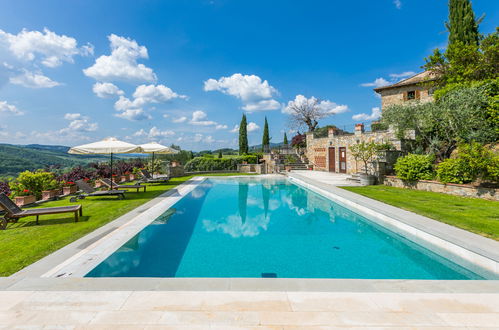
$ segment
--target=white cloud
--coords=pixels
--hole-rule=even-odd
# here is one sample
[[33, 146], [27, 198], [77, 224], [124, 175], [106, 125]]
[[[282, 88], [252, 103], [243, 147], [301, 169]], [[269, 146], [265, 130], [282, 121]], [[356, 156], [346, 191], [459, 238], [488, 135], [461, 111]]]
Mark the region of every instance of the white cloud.
[[175, 135], [175, 132], [168, 130], [163, 131], [154, 126], [148, 132], [143, 129], [141, 129], [133, 134], [133, 136], [138, 137], [148, 137], [149, 139], [165, 137], [169, 137]]
[[390, 77], [395, 80], [405, 78], [416, 75], [416, 72], [408, 71], [400, 73], [395, 73], [389, 74]]
[[95, 64], [90, 67], [83, 70], [84, 74], [99, 81], [137, 81], [154, 82], [158, 79], [152, 69], [147, 67], [143, 64], [136, 63], [138, 59], [148, 59], [148, 54], [146, 46], [141, 46], [134, 40], [112, 34], [108, 36], [110, 42], [111, 55], [103, 55], [96, 59]]
[[[256, 123], [252, 122], [251, 122], [247, 124], [247, 132], [251, 132], [259, 130], [260, 128]], [[231, 133], [238, 133], [239, 131], [240, 126], [239, 125], [235, 125], [233, 129], [230, 130]]]
[[183, 123], [187, 121], [188, 119], [187, 117], [183, 116], [178, 118], [172, 119], [173, 124], [174, 123]]
[[63, 133], [86, 132], [92, 132], [98, 130], [98, 124], [90, 122], [90, 117], [84, 116], [79, 113], [65, 113], [64, 119], [70, 121], [68, 127], [62, 129], [58, 132]]
[[60, 83], [56, 82], [45, 76], [43, 74], [31, 72], [27, 70], [24, 70], [24, 73], [10, 78], [9, 82], [16, 85], [19, 85], [30, 88], [51, 88], [60, 85]]
[[228, 129], [228, 126], [226, 125], [219, 124], [217, 125], [216, 125], [215, 129], [217, 130]]
[[125, 119], [132, 121], [149, 120], [153, 118], [148, 114], [143, 111], [143, 109], [128, 109], [118, 114], [115, 114], [115, 116], [120, 118]]
[[98, 82], [93, 85], [92, 91], [99, 97], [102, 98], [109, 98], [117, 96], [122, 95], [125, 93], [115, 85], [111, 83], [100, 83]]
[[402, 7], [402, 2], [399, 0], [394, 0], [393, 2], [395, 6], [397, 9], [401, 9]]
[[24, 113], [15, 106], [7, 103], [6, 101], [0, 101], [0, 114], [3, 113], [11, 114], [16, 115], [23, 115]]
[[277, 101], [273, 99], [269, 99], [271, 100], [262, 100], [258, 102], [250, 103], [246, 104], [242, 109], [248, 112], [260, 111], [265, 110], [275, 110], [281, 108], [281, 104]]
[[288, 114], [293, 114], [292, 105], [300, 105], [306, 103], [311, 103], [309, 104], [317, 103], [317, 104], [323, 115], [330, 115], [343, 113], [349, 110], [348, 105], [339, 105], [336, 103], [329, 100], [324, 100], [320, 101], [313, 96], [308, 98], [303, 95], [297, 94], [294, 100], [289, 101], [286, 107], [282, 108], [282, 112]]
[[129, 119], [134, 116], [134, 120], [151, 119], [151, 116], [144, 112], [143, 107], [149, 104], [156, 103], [162, 103], [170, 101], [175, 98], [181, 98], [185, 100], [186, 96], [177, 94], [167, 87], [163, 85], [139, 85], [136, 89], [133, 95], [135, 99], [131, 100], [121, 94], [119, 98], [116, 102], [114, 106], [117, 111], [127, 112], [127, 114], [116, 115], [119, 117]]
[[244, 103], [243, 109], [250, 112], [252, 111], [273, 110], [280, 108], [279, 103], [272, 98], [278, 93], [276, 89], [269, 84], [267, 80], [262, 80], [259, 76], [253, 75], [243, 75], [240, 73], [236, 73], [229, 77], [222, 77], [217, 80], [215, 79], [209, 79], [204, 82], [204, 91], [219, 91], [225, 94], [236, 97]]
[[53, 68], [59, 66], [64, 62], [73, 63], [75, 55], [88, 55], [93, 54], [93, 46], [89, 44], [79, 48], [76, 39], [63, 35], [59, 35], [45, 28], [43, 32], [37, 31], [29, 31], [24, 29], [16, 35], [0, 30], [0, 48], [3, 44], [17, 59], [25, 61], [35, 61], [39, 55], [42, 66]]
[[381, 116], [381, 109], [378, 107], [373, 107], [372, 110], [371, 114], [369, 114], [363, 113], [352, 116], [352, 119], [355, 120], [362, 120], [369, 121], [378, 120]]
[[217, 125], [217, 123], [213, 121], [205, 120], [203, 120], [207, 118], [207, 114], [204, 112], [200, 110], [198, 110], [193, 112], [191, 122], [190, 120], [190, 124], [194, 125], [203, 126], [208, 126]]
[[256, 131], [260, 129], [260, 128], [257, 124], [253, 122], [249, 122], [247, 125], [247, 131], [250, 132]]
[[212, 137], [212, 136], [208, 136], [204, 138], [204, 143], [213, 143], [217, 141]]
[[385, 79], [380, 77], [380, 78], [375, 79], [373, 82], [366, 83], [362, 83], [361, 86], [364, 87], [373, 87], [377, 88], [385, 86], [390, 85], [390, 82]]

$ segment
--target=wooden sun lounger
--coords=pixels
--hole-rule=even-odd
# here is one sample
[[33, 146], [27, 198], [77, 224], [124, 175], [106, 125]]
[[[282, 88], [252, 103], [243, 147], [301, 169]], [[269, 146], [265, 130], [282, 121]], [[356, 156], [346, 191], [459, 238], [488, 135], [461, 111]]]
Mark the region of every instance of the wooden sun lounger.
[[78, 187], [84, 193], [79, 195], [79, 197], [81, 196], [82, 198], [87, 197], [111, 196], [118, 196], [119, 199], [124, 199], [125, 197], [125, 191], [123, 190], [108, 190], [100, 191], [96, 190], [89, 185], [83, 180], [77, 180], [76, 183]]
[[145, 169], [142, 169], [141, 172], [143, 179], [139, 181], [141, 182], [150, 183], [165, 183], [169, 181], [171, 179], [167, 176], [155, 178], [151, 175], [149, 171]]
[[139, 185], [119, 185], [115, 183], [113, 183], [110, 179], [106, 178], [104, 179], [100, 179], [101, 182], [105, 185], [111, 189], [136, 189], [138, 193], [139, 191], [142, 187], [145, 193], [146, 191], [147, 186], [138, 184]]
[[23, 210], [16, 205], [10, 198], [3, 193], [0, 193], [0, 205], [4, 208], [5, 214], [0, 224], [0, 229], [6, 229], [8, 222], [17, 222], [21, 218], [31, 216], [36, 216], [36, 224], [39, 224], [39, 216], [44, 215], [66, 213], [74, 213], [75, 222], [78, 222], [80, 216], [82, 216], [82, 205], [76, 205], [56, 207], [43, 208], [35, 209]]

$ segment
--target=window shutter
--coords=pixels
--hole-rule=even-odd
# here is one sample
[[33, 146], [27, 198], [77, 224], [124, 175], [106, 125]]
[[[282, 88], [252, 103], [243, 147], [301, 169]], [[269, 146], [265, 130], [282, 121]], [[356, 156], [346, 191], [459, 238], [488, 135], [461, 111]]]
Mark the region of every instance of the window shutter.
[[403, 100], [406, 101], [408, 100], [408, 92], [404, 92], [403, 95]]
[[416, 90], [415, 93], [415, 99], [420, 99], [420, 90]]

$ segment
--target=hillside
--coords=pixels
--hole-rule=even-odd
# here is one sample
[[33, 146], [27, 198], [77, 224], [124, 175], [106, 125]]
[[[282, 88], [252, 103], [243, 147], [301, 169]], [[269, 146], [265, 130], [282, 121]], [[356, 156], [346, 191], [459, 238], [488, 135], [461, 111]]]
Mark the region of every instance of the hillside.
[[71, 155], [67, 153], [70, 147], [60, 146], [32, 145], [22, 146], [18, 145], [0, 144], [0, 177], [11, 176], [15, 176], [19, 173], [25, 170], [34, 170], [52, 165], [59, 165], [62, 167], [68, 167], [95, 161], [104, 161], [108, 159], [105, 155]]

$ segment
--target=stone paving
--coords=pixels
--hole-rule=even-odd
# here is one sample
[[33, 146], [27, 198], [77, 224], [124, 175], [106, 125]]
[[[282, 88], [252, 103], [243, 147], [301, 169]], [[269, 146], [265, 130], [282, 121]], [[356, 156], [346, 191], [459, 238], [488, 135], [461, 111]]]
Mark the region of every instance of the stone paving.
[[296, 173], [298, 177], [303, 177], [320, 182], [333, 186], [359, 186], [360, 184], [346, 179], [351, 178], [351, 175], [347, 174], [336, 173], [320, 171], [302, 170], [292, 170], [289, 174], [292, 178]]
[[499, 294], [451, 294], [429, 293], [337, 293], [315, 292], [242, 292], [130, 291], [74, 291], [68, 292], [46, 291], [2, 291], [0, 295], [0, 328], [56, 329], [101, 329], [112, 328], [123, 329], [214, 328], [218, 329], [231, 328], [263, 329], [330, 328], [352, 327], [357, 328], [424, 328], [444, 329], [497, 328], [499, 324]]

